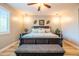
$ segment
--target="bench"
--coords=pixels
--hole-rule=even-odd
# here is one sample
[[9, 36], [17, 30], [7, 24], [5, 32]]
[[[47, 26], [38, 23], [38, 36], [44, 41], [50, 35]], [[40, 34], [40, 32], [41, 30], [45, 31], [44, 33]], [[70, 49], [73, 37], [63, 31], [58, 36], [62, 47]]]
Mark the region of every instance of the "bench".
[[15, 52], [17, 56], [63, 56], [65, 52], [64, 50], [60, 45], [56, 44], [23, 44], [17, 48]]

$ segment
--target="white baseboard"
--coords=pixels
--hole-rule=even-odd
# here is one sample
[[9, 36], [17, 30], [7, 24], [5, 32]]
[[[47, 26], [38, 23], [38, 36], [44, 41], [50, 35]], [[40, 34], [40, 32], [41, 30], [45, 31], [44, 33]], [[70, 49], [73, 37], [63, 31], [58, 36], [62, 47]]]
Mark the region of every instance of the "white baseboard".
[[78, 46], [71, 42], [67, 40], [65, 40], [65, 44], [66, 43], [77, 49], [79, 49], [79, 46]]
[[19, 41], [16, 41], [12, 43], [5, 47], [1, 49], [0, 48], [0, 53], [4, 51], [17, 43]]

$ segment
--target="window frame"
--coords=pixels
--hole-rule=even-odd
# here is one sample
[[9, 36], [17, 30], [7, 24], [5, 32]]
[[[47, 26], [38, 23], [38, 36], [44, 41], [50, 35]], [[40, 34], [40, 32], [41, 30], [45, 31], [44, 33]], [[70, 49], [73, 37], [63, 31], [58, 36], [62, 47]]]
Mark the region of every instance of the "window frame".
[[9, 34], [10, 33], [10, 18], [11, 20], [10, 15], [10, 11], [9, 11], [4, 7], [0, 6], [0, 9], [2, 9], [6, 12], [8, 13], [8, 18], [9, 20], [7, 20], [7, 24], [8, 22], [7, 26], [8, 28], [6, 32], [0, 32], [0, 35], [5, 34]]

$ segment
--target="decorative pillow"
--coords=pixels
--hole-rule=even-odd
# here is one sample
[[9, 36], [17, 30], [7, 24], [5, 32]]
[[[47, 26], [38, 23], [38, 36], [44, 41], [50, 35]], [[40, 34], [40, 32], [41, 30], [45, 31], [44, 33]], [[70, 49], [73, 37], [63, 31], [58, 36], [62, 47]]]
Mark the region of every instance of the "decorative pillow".
[[33, 31], [31, 32], [38, 33], [38, 30], [33, 28], [32, 30]]
[[39, 28], [35, 29], [37, 28], [33, 28], [32, 31], [32, 32], [37, 33], [49, 33], [50, 31], [50, 29]]
[[35, 29], [33, 27], [32, 32], [37, 33], [45, 33], [45, 29], [41, 28]]
[[25, 33], [30, 33], [31, 31], [31, 29], [25, 29], [25, 31], [24, 29]]
[[32, 32], [36, 32], [36, 31], [33, 27]]
[[44, 28], [40, 28], [39, 31], [41, 33], [45, 33], [45, 29]]
[[50, 32], [50, 29], [45, 29], [45, 32], [48, 33]]

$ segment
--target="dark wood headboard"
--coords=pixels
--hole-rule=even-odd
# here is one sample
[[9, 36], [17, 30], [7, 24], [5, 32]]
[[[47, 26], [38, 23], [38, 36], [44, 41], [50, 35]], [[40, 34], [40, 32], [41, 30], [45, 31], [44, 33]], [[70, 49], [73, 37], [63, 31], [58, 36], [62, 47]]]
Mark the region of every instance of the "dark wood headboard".
[[48, 26], [33, 26], [33, 28], [51, 28]]

